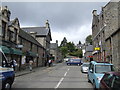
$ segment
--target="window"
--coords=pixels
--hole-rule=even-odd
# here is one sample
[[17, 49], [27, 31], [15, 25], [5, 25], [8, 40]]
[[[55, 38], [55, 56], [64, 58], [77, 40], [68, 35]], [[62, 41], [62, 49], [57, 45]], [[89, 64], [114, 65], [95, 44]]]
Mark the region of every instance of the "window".
[[2, 36], [2, 28], [0, 26], [0, 36]]
[[17, 40], [17, 29], [15, 29], [14, 32], [14, 42], [18, 41]]
[[15, 34], [11, 31], [9, 31], [9, 41], [13, 41], [14, 35]]
[[31, 52], [32, 50], [33, 44], [31, 42], [30, 47]]
[[109, 87], [111, 87], [112, 82], [113, 78], [113, 75], [111, 74], [106, 74], [103, 80], [104, 80], [105, 84]]
[[89, 69], [90, 71], [91, 69], [94, 73], [94, 66], [91, 62]]
[[5, 38], [6, 28], [6, 24], [3, 20], [2, 22], [2, 37]]
[[95, 69], [96, 73], [102, 73], [112, 71], [112, 66], [110, 65], [96, 65], [95, 67], [96, 71]]
[[120, 76], [115, 76], [115, 79], [113, 84], [113, 88], [120, 88]]

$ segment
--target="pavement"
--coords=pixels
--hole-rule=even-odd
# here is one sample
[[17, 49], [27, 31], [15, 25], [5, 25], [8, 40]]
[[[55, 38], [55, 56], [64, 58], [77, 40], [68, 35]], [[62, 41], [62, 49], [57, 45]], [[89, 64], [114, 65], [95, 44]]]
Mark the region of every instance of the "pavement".
[[[15, 72], [15, 77], [17, 77], [28, 74], [35, 72], [38, 70], [42, 70], [50, 67], [47, 66], [45, 67], [41, 67], [33, 68], [33, 70], [31, 71], [28, 69]], [[54, 64], [52, 67], [54, 67], [56, 65]]]

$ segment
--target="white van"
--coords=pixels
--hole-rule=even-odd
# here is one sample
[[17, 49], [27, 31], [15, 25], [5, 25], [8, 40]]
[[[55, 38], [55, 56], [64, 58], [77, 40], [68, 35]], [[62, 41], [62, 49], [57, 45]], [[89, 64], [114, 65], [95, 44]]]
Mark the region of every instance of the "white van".
[[12, 67], [11, 69], [11, 65], [7, 62], [7, 59], [4, 53], [0, 47], [0, 89], [7, 90], [5, 89], [10, 90], [12, 85], [14, 81], [15, 76], [15, 72], [14, 71]]

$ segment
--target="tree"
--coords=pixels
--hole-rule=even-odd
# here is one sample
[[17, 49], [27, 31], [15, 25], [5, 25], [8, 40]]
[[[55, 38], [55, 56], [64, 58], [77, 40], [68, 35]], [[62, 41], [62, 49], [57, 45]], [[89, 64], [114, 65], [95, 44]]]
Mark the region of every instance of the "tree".
[[81, 45], [82, 44], [80, 40], [78, 44]]
[[68, 52], [68, 48], [66, 47], [60, 47], [60, 50], [64, 58], [65, 56], [66, 58], [66, 56]]
[[76, 51], [68, 53], [70, 54], [68, 55], [75, 56], [81, 58], [82, 58], [82, 54], [83, 56], [82, 51], [81, 49], [77, 49]]
[[68, 52], [72, 52], [75, 51], [75, 46], [73, 42], [71, 43], [72, 42], [68, 42], [66, 46], [68, 48]]
[[65, 36], [61, 42], [60, 47], [66, 46], [67, 42], [67, 40]]
[[88, 35], [86, 38], [86, 43], [92, 45], [92, 35]]

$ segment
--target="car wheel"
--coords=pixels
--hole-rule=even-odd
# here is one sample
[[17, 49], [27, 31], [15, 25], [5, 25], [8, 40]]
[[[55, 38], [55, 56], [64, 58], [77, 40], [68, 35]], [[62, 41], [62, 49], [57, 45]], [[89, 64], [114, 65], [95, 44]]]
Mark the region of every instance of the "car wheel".
[[80, 66], [80, 64], [77, 65]]
[[11, 85], [12, 85], [10, 80], [7, 80], [3, 86], [3, 90], [10, 90], [11, 89]]
[[93, 81], [93, 89], [96, 90], [98, 90], [96, 88], [95, 81]]

